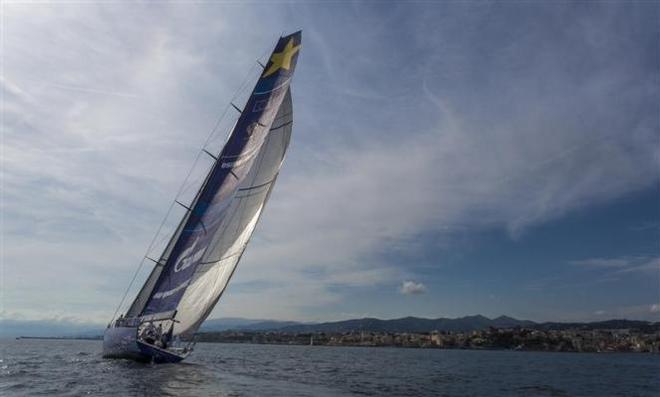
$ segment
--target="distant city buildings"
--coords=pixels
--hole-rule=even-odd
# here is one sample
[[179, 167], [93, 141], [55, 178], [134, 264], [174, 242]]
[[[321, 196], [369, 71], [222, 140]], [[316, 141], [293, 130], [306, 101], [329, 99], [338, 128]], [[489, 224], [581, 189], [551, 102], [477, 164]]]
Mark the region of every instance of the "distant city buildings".
[[660, 353], [660, 331], [654, 330], [618, 329], [596, 330], [569, 329], [563, 330], [541, 330], [516, 327], [503, 329], [491, 328], [487, 330], [466, 332], [443, 332], [439, 331], [416, 333], [378, 332], [357, 331], [341, 333], [296, 333], [276, 332], [230, 331], [202, 333], [198, 334], [196, 339], [200, 342], [276, 344], [309, 345], [312, 340], [314, 345], [340, 346], [357, 346], [465, 349], [501, 349], [535, 351], [568, 352], [641, 352]]

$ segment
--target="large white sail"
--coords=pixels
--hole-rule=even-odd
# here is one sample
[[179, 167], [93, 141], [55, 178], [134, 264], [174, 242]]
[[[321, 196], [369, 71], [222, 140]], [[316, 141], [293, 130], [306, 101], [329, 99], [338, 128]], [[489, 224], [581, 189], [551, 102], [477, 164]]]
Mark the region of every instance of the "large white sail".
[[188, 334], [195, 331], [212, 310], [228, 283], [241, 257], [252, 234], [276, 180], [288, 146], [292, 129], [292, 105], [290, 92], [288, 90], [271, 128], [255, 160], [251, 170], [245, 178], [228, 209], [229, 216], [224, 218], [213, 241], [198, 266], [192, 279], [178, 305], [174, 334]]
[[[250, 236], [276, 177], [289, 141], [292, 119], [292, 106], [289, 86], [295, 67], [300, 46], [300, 32], [281, 38], [250, 96], [229, 138], [169, 244], [128, 312], [129, 317], [139, 317], [146, 321], [177, 318], [177, 332], [186, 333], [193, 329], [204, 319], [223, 290]], [[206, 298], [202, 299], [200, 290], [205, 290]], [[207, 280], [214, 274], [213, 284]]]

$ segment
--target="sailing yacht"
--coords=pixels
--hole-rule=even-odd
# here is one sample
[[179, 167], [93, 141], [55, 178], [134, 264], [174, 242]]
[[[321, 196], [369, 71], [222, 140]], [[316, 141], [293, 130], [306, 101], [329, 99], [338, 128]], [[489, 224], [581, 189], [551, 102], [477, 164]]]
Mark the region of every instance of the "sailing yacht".
[[204, 150], [213, 159], [213, 165], [191, 203], [186, 204], [178, 202], [186, 211], [153, 268], [125, 315], [113, 319], [104, 333], [103, 355], [109, 358], [130, 358], [142, 361], [163, 362], [179, 362], [189, 355], [194, 345], [193, 336], [218, 302], [229, 282], [242, 256], [274, 186], [284, 159], [291, 135], [293, 118], [290, 86], [301, 46], [301, 31], [279, 39], [252, 92], [240, 114], [222, 150], [217, 154]]

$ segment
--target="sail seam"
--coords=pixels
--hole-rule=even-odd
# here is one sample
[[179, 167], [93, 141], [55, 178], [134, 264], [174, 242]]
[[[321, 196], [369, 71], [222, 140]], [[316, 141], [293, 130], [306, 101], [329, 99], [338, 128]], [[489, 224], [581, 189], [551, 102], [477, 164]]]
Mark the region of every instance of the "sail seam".
[[282, 128], [288, 125], [290, 125], [294, 122], [293, 121], [289, 121], [289, 122], [283, 124], [277, 127], [274, 127], [270, 129], [271, 132]]
[[240, 252], [238, 252], [221, 258], [216, 260], [205, 262], [200, 262], [200, 266], [202, 265], [215, 264], [217, 263], [236, 256], [240, 254]]

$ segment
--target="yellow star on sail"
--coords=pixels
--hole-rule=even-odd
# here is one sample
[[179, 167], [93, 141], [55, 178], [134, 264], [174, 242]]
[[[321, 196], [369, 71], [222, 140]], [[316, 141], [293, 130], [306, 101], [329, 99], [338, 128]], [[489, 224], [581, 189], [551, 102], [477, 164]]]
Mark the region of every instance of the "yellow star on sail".
[[273, 54], [270, 60], [272, 65], [264, 72], [263, 77], [267, 77], [275, 72], [280, 69], [284, 69], [289, 70], [291, 66], [291, 62], [292, 58], [300, 49], [301, 45], [294, 46], [293, 42], [293, 38], [291, 38], [282, 51], [278, 53], [273, 53]]

